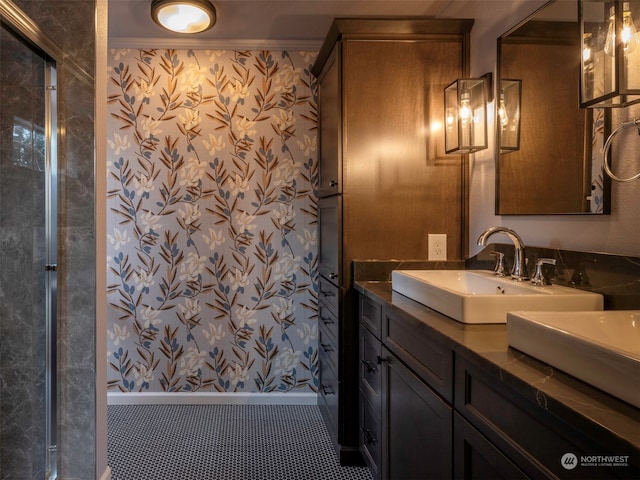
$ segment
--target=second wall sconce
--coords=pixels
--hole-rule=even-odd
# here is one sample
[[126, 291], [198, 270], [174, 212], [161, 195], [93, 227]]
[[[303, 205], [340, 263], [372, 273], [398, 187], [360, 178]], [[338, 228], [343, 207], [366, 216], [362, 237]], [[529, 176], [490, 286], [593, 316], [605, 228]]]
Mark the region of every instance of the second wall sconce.
[[640, 25], [640, 0], [625, 1], [579, 0], [579, 21], [581, 28], [582, 40], [581, 63], [580, 108], [615, 107], [624, 107], [640, 102]]
[[490, 93], [492, 89], [491, 81], [492, 75], [488, 73], [482, 77], [473, 79], [457, 79], [444, 89], [445, 111], [445, 153], [471, 153], [488, 148], [487, 123], [487, 102], [492, 101]]
[[521, 93], [522, 80], [510, 79], [500, 79], [500, 91], [499, 102], [497, 108], [497, 124], [499, 135], [500, 154], [503, 154], [519, 150], [520, 146]]

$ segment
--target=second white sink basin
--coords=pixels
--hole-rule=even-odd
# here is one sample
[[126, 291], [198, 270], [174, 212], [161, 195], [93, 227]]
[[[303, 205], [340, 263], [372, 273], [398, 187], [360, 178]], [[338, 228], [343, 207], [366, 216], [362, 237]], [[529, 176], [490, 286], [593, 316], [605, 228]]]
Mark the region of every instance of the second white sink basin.
[[392, 274], [392, 289], [397, 292], [463, 323], [507, 323], [507, 312], [516, 310], [549, 311], [603, 310], [603, 299], [602, 295], [577, 289], [555, 285], [545, 286], [534, 286], [527, 282], [516, 282], [506, 277], [495, 277], [490, 271], [448, 270], [394, 270]]
[[620, 399], [640, 408], [640, 311], [622, 311], [580, 312], [510, 312], [508, 316], [507, 329], [509, 345], [527, 354], [599, 388]]

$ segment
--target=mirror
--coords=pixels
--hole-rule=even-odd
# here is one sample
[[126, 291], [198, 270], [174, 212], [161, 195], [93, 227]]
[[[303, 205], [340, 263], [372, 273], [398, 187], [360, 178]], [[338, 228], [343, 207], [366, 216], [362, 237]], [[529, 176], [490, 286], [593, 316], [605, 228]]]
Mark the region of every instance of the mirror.
[[554, 1], [546, 5], [522, 23], [498, 39], [498, 67], [496, 99], [496, 151], [496, 215], [559, 214], [610, 214], [610, 181], [602, 171], [602, 147], [610, 128], [610, 111], [606, 109], [579, 109], [580, 50], [581, 46], [576, 4], [572, 2]]

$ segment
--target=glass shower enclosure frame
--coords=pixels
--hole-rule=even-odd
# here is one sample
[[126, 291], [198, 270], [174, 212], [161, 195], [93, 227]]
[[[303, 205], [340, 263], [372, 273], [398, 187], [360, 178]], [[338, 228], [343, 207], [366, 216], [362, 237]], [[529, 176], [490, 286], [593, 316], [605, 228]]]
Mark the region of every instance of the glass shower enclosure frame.
[[33, 28], [3, 2], [0, 6], [1, 33], [4, 40], [0, 42], [0, 120], [1, 124], [0, 161], [0, 279], [0, 395], [0, 478], [36, 478], [55, 479], [57, 475], [57, 270], [57, 132], [56, 61]]

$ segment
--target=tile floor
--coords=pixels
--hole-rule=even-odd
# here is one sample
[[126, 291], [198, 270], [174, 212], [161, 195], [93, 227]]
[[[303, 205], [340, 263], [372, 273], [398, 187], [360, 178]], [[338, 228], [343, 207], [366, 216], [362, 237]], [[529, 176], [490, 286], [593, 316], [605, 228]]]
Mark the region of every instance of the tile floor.
[[108, 409], [108, 459], [112, 472], [112, 480], [370, 480], [369, 470], [363, 467], [341, 467], [339, 463], [317, 406], [212, 405], [110, 405]]

